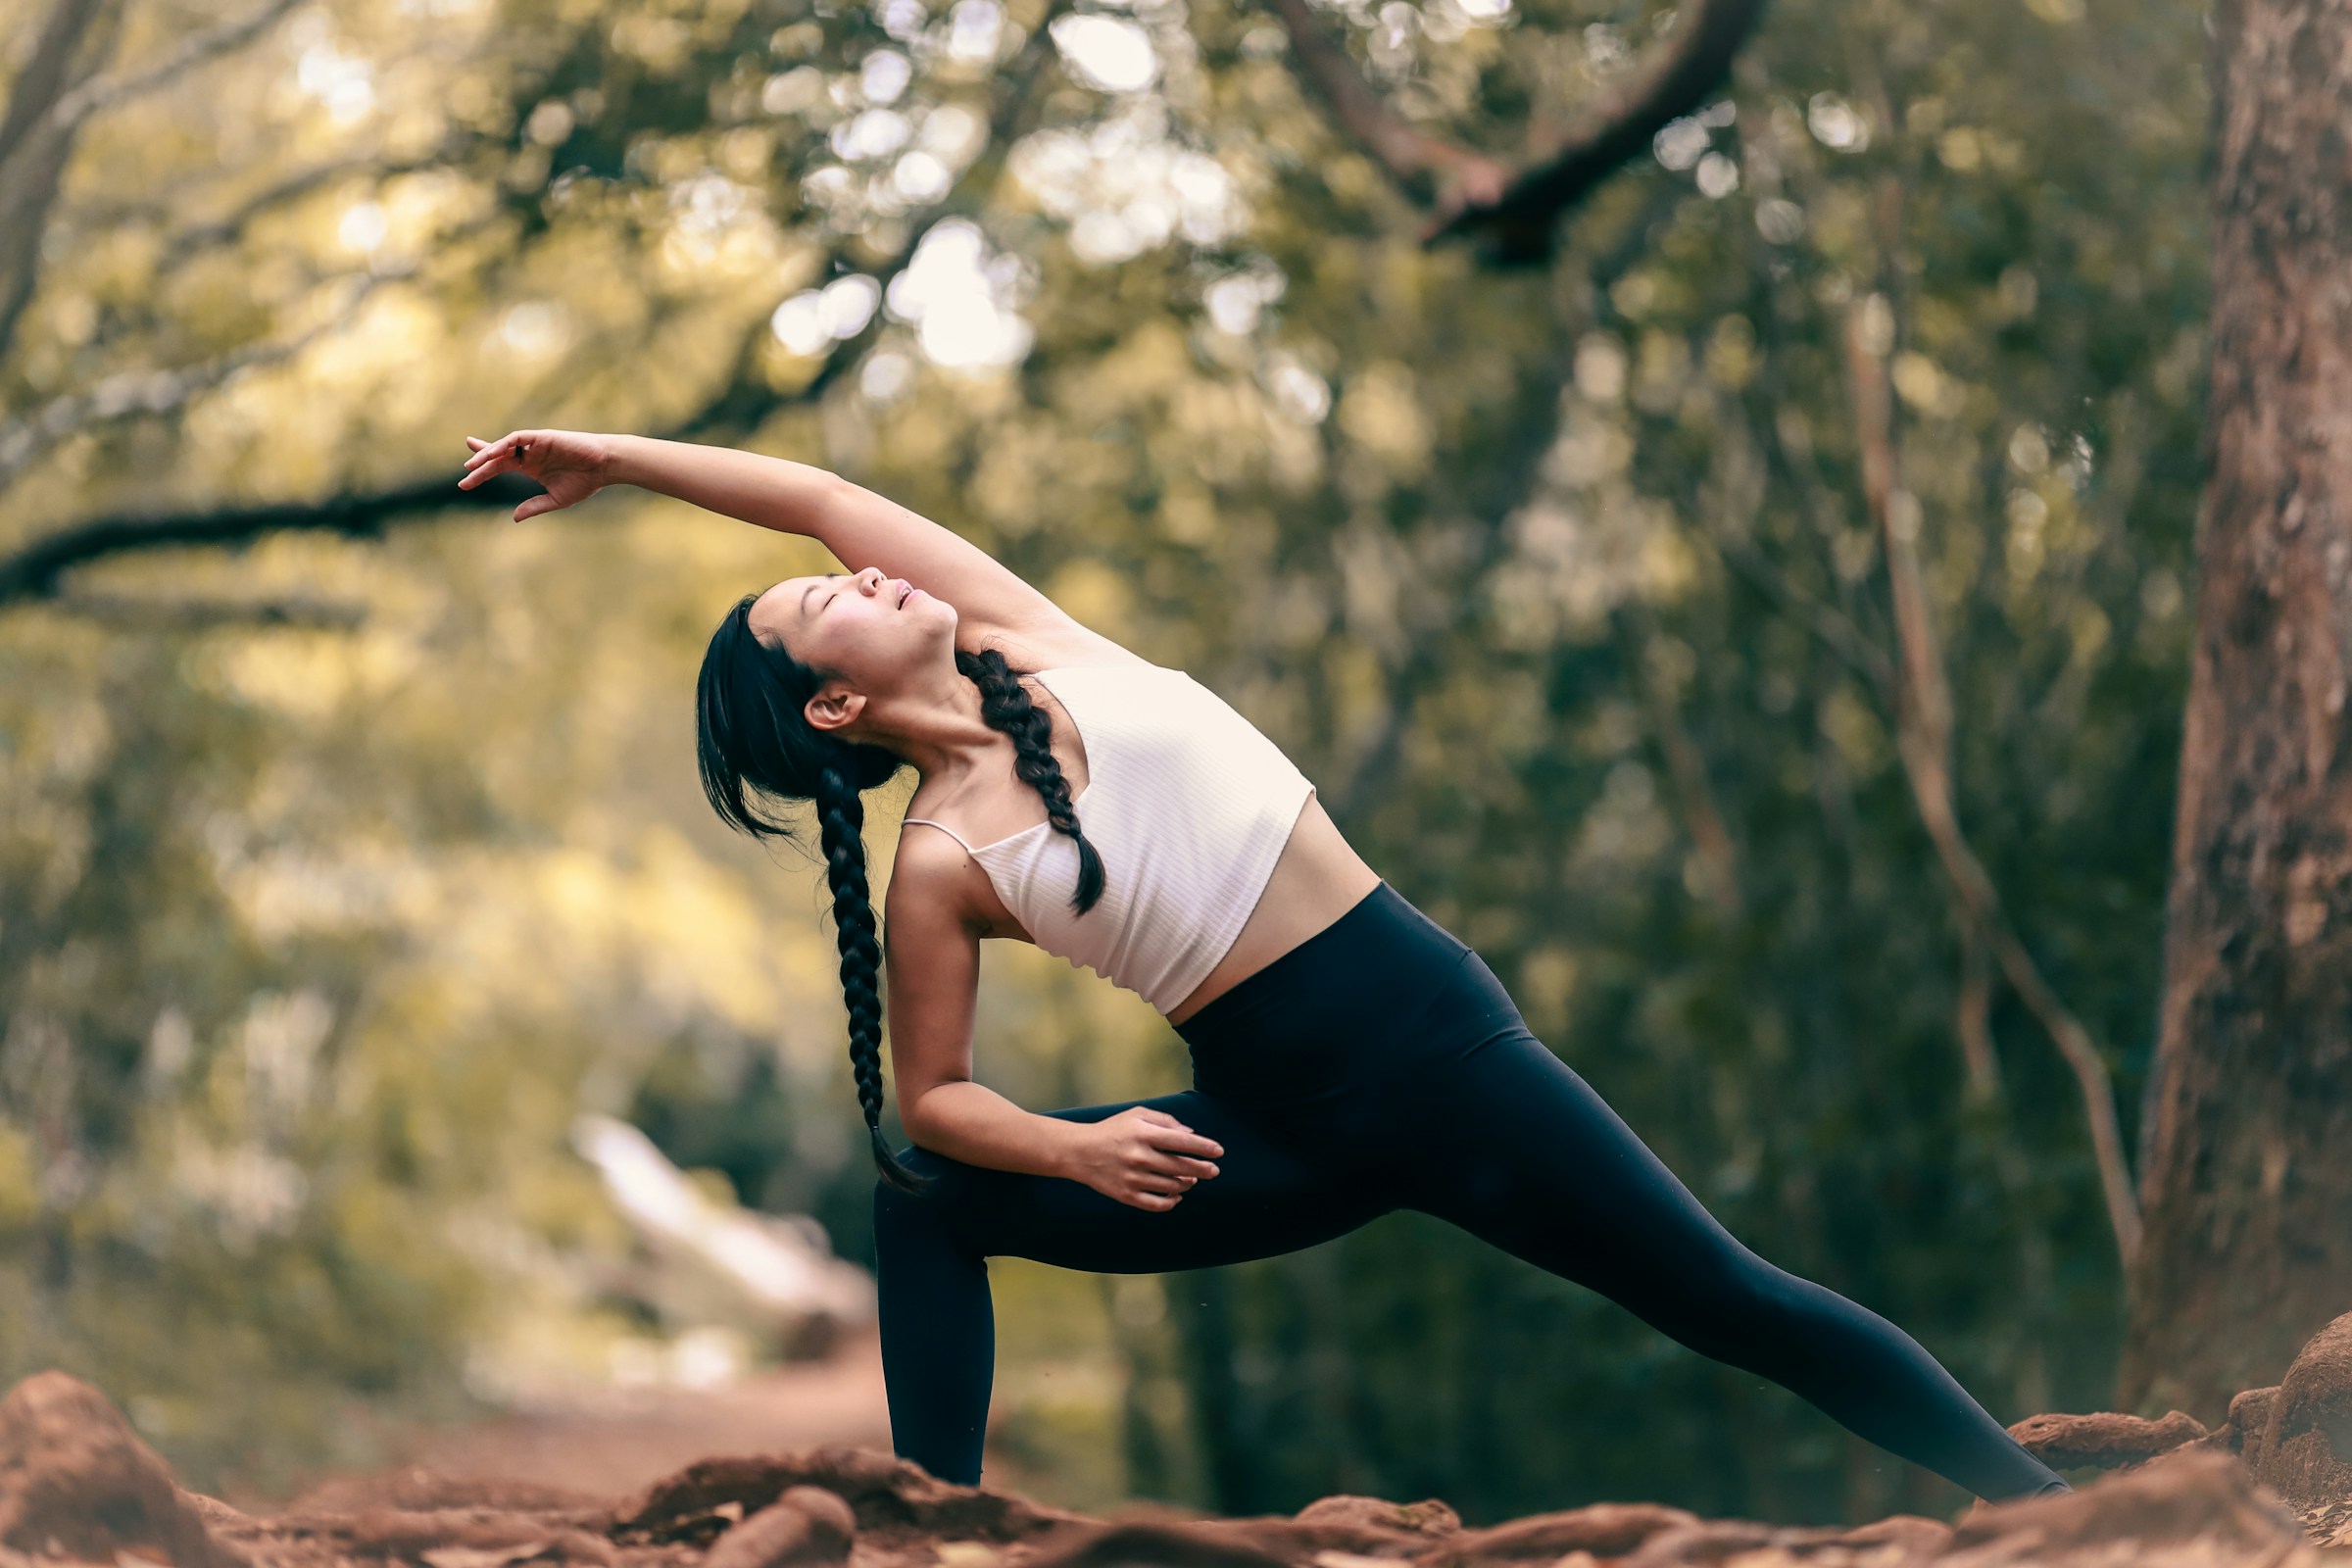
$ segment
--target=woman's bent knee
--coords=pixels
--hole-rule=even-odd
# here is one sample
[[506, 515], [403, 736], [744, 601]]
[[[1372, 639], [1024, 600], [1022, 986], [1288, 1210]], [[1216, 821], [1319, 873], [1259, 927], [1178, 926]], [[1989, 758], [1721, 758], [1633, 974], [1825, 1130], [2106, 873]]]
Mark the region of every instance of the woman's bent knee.
[[879, 1176], [874, 1184], [873, 1210], [877, 1247], [886, 1247], [903, 1238], [924, 1235], [945, 1237], [953, 1230], [953, 1216], [960, 1209], [955, 1200], [963, 1184], [964, 1167], [917, 1148], [900, 1152], [901, 1160], [927, 1182], [922, 1193], [909, 1193]]

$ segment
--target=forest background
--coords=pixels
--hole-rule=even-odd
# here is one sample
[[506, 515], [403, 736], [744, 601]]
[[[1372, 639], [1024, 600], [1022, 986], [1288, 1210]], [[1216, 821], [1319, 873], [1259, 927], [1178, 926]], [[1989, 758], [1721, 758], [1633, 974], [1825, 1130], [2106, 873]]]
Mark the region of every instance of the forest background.
[[[817, 1216], [845, 1256], [869, 1258], [868, 1200], [819, 865], [724, 836], [694, 782], [689, 696], [705, 638], [737, 594], [832, 564], [814, 547], [627, 492], [530, 522], [450, 502], [464, 436], [533, 425], [679, 434], [820, 462], [965, 532], [1091, 624], [1216, 688], [1289, 751], [1371, 863], [1492, 962], [1529, 1018], [1744, 1242], [1906, 1326], [2001, 1418], [2111, 1404], [2125, 1321], [2118, 1172], [2142, 1157], [2190, 637], [2207, 274], [2201, 10], [2170, 0], [1778, 0], [1721, 87], [1580, 207], [1540, 266], [1440, 242], [1302, 85], [1275, 14], [1217, 0], [283, 0], [244, 11], [151, 0], [64, 0], [8, 13], [0, 224], [0, 1377], [59, 1364], [104, 1387], [193, 1484], [267, 1487], [379, 1457], [384, 1437], [661, 1337], [601, 1289], [629, 1243], [569, 1135], [580, 1110], [626, 1116], [752, 1205]], [[1945, 1510], [1964, 1499], [1770, 1385], [1686, 1352], [1608, 1302], [1408, 1214], [1311, 1252], [1231, 1271], [1112, 1281], [999, 1262], [1004, 1442], [1079, 1503], [1128, 1494], [1259, 1512], [1337, 1491], [1447, 1497], [1475, 1520], [1617, 1496], [1777, 1520]], [[1677, 24], [1640, 0], [1355, 0], [1312, 13], [1406, 116], [1492, 148], [1624, 79]], [[991, 945], [977, 1070], [1033, 1108], [1181, 1086], [1183, 1048], [1146, 1004], [1037, 952]], [[143, 528], [195, 546], [44, 565], [38, 542]], [[1947, 874], [1958, 834], [2006, 912], [1987, 923]], [[1939, 672], [1913, 663], [1903, 593], [1935, 627]], [[1922, 680], [1942, 690], [1940, 733], [1905, 728]], [[868, 831], [886, 868], [899, 801]]]

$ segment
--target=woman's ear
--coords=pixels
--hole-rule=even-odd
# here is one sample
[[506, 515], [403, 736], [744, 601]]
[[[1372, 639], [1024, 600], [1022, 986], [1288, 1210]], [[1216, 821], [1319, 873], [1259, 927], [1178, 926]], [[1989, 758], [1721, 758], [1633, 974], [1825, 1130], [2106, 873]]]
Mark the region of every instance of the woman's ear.
[[809, 724], [820, 731], [835, 731], [854, 721], [863, 710], [865, 697], [837, 678], [826, 682], [805, 705], [804, 713]]

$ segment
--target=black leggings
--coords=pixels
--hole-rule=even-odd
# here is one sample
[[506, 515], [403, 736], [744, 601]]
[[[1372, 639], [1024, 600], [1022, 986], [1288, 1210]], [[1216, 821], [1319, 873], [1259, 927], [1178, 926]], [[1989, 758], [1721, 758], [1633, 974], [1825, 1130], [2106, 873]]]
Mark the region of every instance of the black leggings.
[[1161, 1273], [1258, 1259], [1327, 1242], [1399, 1207], [1432, 1213], [1542, 1268], [1599, 1292], [1688, 1348], [1788, 1388], [1857, 1434], [1989, 1499], [2033, 1493], [2064, 1482], [2021, 1446], [1911, 1337], [1880, 1315], [1766, 1261], [1728, 1233], [1580, 1076], [1534, 1037], [1486, 962], [1384, 882], [1335, 923], [1207, 1004], [1177, 1030], [1191, 1048], [1196, 1087], [1184, 1093], [1052, 1112], [1066, 1121], [1097, 1121], [1138, 1102], [1164, 1110], [1223, 1148], [1218, 1169], [1163, 1213], [1124, 1204], [1077, 1181], [977, 1167], [914, 1148], [904, 1157], [935, 1185], [920, 1198], [876, 1186], [880, 1332], [895, 1450], [949, 1482], [977, 1484], [994, 1368], [994, 1324], [985, 1258], [1010, 1255], [1097, 1273]]

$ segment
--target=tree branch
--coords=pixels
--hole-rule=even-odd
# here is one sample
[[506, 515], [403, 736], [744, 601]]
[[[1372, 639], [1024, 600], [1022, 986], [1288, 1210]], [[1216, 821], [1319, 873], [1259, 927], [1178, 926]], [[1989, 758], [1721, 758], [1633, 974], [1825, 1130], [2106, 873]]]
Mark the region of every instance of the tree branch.
[[1981, 934], [2005, 978], [2049, 1035], [2080, 1084], [2099, 1176], [2120, 1254], [2128, 1264], [2139, 1249], [2140, 1217], [2122, 1145], [2111, 1077], [2093, 1039], [2046, 980], [2010, 922], [1996, 888], [1958, 822], [1950, 774], [1951, 708], [1940, 656], [1929, 618], [1916, 552], [1917, 504], [1898, 488], [1891, 435], [1891, 401], [1878, 349], [1865, 325], [1866, 299], [1848, 311], [1843, 339], [1862, 463], [1865, 499], [1886, 554], [1901, 657], [1897, 704], [1897, 748], [1920, 816], [1959, 901], [1963, 919]]
[[54, 112], [112, 47], [117, 14], [102, 0], [59, 0], [43, 27], [32, 56], [14, 83], [5, 115], [0, 117], [0, 355], [5, 353], [33, 292], [41, 262], [40, 241], [74, 142], [74, 128], [57, 124]]
[[415, 269], [405, 268], [362, 275], [358, 289], [330, 319], [290, 339], [247, 344], [210, 360], [173, 368], [123, 372], [104, 379], [87, 390], [62, 395], [27, 416], [0, 426], [0, 490], [4, 490], [38, 457], [72, 435], [94, 424], [126, 416], [170, 413], [242, 370], [290, 360], [322, 335], [350, 322], [364, 300], [383, 283], [413, 275]]
[[29, 134], [73, 85], [74, 66], [104, 8], [102, 0], [57, 0], [45, 21], [31, 56], [15, 80], [5, 113], [0, 113], [0, 164], [12, 159]]
[[1441, 213], [1432, 239], [1484, 229], [1507, 232], [1548, 225], [1629, 159], [1638, 155], [1667, 123], [1693, 111], [1727, 79], [1735, 55], [1760, 22], [1766, 0], [1688, 0], [1673, 35], [1660, 54], [1628, 80], [1604, 90], [1587, 109], [1582, 122], [1543, 158], [1521, 172], [1501, 195], [1488, 204], [1467, 203], [1451, 214]]
[[246, 18], [196, 32], [156, 64], [131, 72], [91, 72], [69, 83], [67, 78], [89, 31], [115, 15], [101, 0], [60, 0], [0, 122], [0, 352], [5, 352], [34, 290], [48, 217], [81, 126], [96, 112], [172, 81], [195, 66], [245, 44], [292, 9], [301, 0], [271, 0]]
[[1412, 126], [1386, 104], [1342, 45], [1327, 34], [1303, 0], [1266, 0], [1287, 33], [1300, 74], [1326, 102], [1340, 127], [1428, 215], [1424, 243], [1472, 234], [1487, 240], [1493, 260], [1508, 266], [1548, 261], [1557, 220], [1624, 163], [1639, 154], [1662, 126], [1693, 110], [1727, 78], [1733, 59], [1760, 21], [1766, 0], [1687, 0], [1672, 36], [1643, 67], [1596, 94], [1572, 131], [1515, 171], [1489, 157]]
[[89, 77], [63, 96], [50, 108], [47, 119], [61, 127], [74, 125], [101, 110], [167, 84], [197, 66], [244, 45], [296, 7], [303, 0], [270, 0], [249, 16], [194, 33], [162, 60], [137, 71], [110, 73]]
[[1424, 132], [1391, 109], [1357, 68], [1346, 50], [1315, 19], [1306, 0], [1266, 0], [1288, 35], [1300, 72], [1323, 97], [1342, 126], [1410, 195], [1426, 205], [1444, 206], [1462, 198], [1492, 201], [1501, 197], [1512, 172], [1496, 160]]
[[336, 495], [312, 502], [278, 502], [162, 514], [125, 513], [95, 518], [59, 530], [0, 560], [0, 606], [55, 596], [65, 571], [112, 556], [164, 548], [200, 545], [239, 546], [275, 531], [324, 532], [359, 538], [379, 538], [388, 526], [443, 512], [514, 507], [539, 490], [525, 481], [491, 480], [471, 490], [459, 490], [455, 471], [447, 476], [410, 482], [365, 493]]
[[[455, 472], [356, 494], [341, 494], [317, 501], [236, 505], [172, 513], [122, 513], [70, 525], [0, 558], [0, 608], [57, 596], [66, 572], [105, 558], [146, 550], [203, 545], [235, 547], [270, 532], [305, 531], [378, 538], [388, 527], [458, 510], [512, 508], [538, 491], [526, 481], [492, 480], [472, 490], [459, 490]], [[859, 336], [838, 346], [808, 381], [780, 392], [767, 384], [760, 363], [768, 314], [762, 311], [747, 334], [731, 376], [698, 409], [663, 433], [672, 440], [746, 434], [782, 408], [816, 400], [850, 369], [878, 333], [881, 312]], [[1018, 66], [1007, 74], [1011, 86], [991, 120], [992, 145], [967, 165], [949, 193], [894, 255], [882, 280], [905, 269], [923, 236], [935, 223], [979, 205], [979, 188], [999, 170], [1052, 47], [1043, 22], [1025, 42]]]
[[368, 174], [378, 186], [401, 176], [448, 167], [471, 138], [454, 138], [437, 151], [420, 158], [385, 162], [364, 157], [330, 161], [295, 172], [255, 194], [224, 216], [174, 231], [164, 239], [158, 258], [158, 270], [168, 270], [202, 248], [239, 242], [254, 220], [350, 174]]
[[52, 611], [135, 629], [196, 630], [229, 626], [272, 626], [347, 630], [363, 624], [368, 607], [356, 603], [296, 597], [277, 600], [246, 601], [190, 598], [165, 599], [126, 594], [77, 592], [59, 596], [47, 603]]

